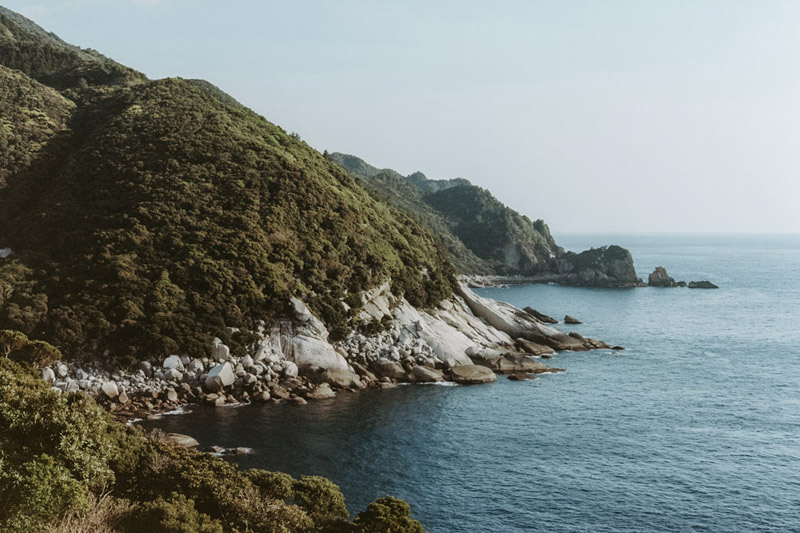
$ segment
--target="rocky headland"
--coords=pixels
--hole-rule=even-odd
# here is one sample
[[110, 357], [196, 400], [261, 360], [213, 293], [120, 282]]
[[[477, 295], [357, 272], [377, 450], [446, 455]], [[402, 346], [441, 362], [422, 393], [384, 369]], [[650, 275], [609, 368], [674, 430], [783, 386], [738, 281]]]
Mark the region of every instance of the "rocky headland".
[[185, 354], [144, 360], [131, 368], [109, 370], [99, 366], [60, 362], [42, 369], [42, 376], [57, 390], [65, 392], [85, 390], [121, 418], [141, 418], [190, 403], [221, 406], [253, 402], [290, 402], [298, 404], [335, 397], [338, 393], [371, 387], [390, 388], [399, 383], [431, 383], [449, 381], [461, 384], [487, 383], [496, 380], [496, 374], [532, 375], [557, 371], [536, 359], [560, 351], [583, 351], [611, 347], [604, 342], [562, 332], [546, 324], [533, 313], [477, 295], [463, 284], [458, 285], [457, 294], [432, 311], [415, 309], [403, 298], [393, 296], [387, 283], [363, 294], [362, 320], [366, 323], [381, 323], [383, 330], [369, 334], [353, 331], [343, 340], [330, 343], [327, 328], [300, 299], [291, 298], [292, 317], [259, 325], [257, 342], [251, 344], [247, 353], [234, 353], [218, 339], [213, 344], [210, 357], [194, 357]]

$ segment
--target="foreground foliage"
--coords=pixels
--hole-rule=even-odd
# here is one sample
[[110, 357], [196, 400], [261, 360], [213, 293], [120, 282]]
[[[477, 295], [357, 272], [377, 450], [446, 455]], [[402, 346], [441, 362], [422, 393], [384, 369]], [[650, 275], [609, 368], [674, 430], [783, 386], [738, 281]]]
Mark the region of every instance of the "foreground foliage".
[[214, 456], [178, 447], [147, 436], [139, 428], [114, 421], [102, 408], [82, 393], [59, 394], [36, 376], [34, 370], [0, 357], [0, 532], [55, 531], [74, 531], [75, 524], [93, 524], [94, 531], [189, 533], [315, 531], [422, 531], [420, 524], [409, 517], [408, 504], [393, 498], [380, 498], [350, 523], [343, 495], [331, 481], [313, 475], [295, 479], [288, 475], [255, 469], [242, 471]]

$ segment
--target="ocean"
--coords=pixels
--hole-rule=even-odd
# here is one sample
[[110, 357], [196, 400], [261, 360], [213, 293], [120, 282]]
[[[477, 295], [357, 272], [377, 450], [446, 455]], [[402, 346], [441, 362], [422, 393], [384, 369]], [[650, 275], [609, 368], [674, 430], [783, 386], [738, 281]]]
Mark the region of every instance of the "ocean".
[[408, 385], [389, 390], [339, 394], [337, 398], [305, 405], [264, 405], [235, 408], [198, 408], [190, 414], [146, 422], [146, 427], [191, 434], [205, 446], [252, 446], [254, 453], [234, 459], [243, 466], [325, 476], [339, 484], [353, 513], [387, 493], [410, 502], [413, 514], [429, 532], [518, 531], [577, 532], [690, 531], [800, 531], [800, 236], [720, 235], [556, 235], [561, 246], [574, 250], [614, 243], [630, 249], [641, 277], [662, 264], [677, 281], [710, 280], [721, 287], [717, 290], [640, 288], [623, 290], [531, 285], [479, 290], [480, 294], [561, 318], [567, 313], [583, 321], [582, 325], [556, 327], [624, 346], [628, 349], [558, 354], [546, 363], [567, 372], [516, 383], [501, 376], [495, 384], [472, 386]]

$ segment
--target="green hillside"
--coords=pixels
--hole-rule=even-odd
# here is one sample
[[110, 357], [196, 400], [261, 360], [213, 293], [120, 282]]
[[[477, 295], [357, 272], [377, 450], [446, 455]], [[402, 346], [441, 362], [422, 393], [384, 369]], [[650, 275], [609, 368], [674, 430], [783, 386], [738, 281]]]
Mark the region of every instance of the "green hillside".
[[640, 285], [633, 266], [633, 260], [628, 251], [617, 246], [605, 247], [584, 251], [579, 254], [564, 251], [555, 241], [543, 219], [533, 221], [501, 203], [488, 191], [474, 185], [462, 178], [432, 181], [419, 171], [405, 177], [391, 169], [379, 169], [352, 155], [333, 153], [331, 158], [362, 182], [364, 186], [379, 197], [411, 215], [429, 228], [445, 246], [459, 272], [465, 274], [520, 276], [573, 285], [624, 287]]
[[4, 172], [0, 193], [0, 245], [12, 248], [14, 254], [0, 261], [0, 328], [21, 330], [33, 338], [48, 340], [73, 357], [108, 353], [114, 359], [183, 351], [202, 354], [216, 335], [237, 346], [236, 341], [226, 337], [226, 326], [252, 330], [257, 320], [283, 316], [289, 294], [303, 295], [336, 336], [344, 333], [360, 305], [358, 293], [390, 277], [394, 291], [420, 306], [433, 305], [451, 293], [454, 270], [432, 235], [408, 216], [371, 197], [338, 165], [205, 82], [170, 79], [152, 81], [95, 53], [74, 48], [19, 16], [2, 9], [0, 19], [0, 99], [0, 158]]

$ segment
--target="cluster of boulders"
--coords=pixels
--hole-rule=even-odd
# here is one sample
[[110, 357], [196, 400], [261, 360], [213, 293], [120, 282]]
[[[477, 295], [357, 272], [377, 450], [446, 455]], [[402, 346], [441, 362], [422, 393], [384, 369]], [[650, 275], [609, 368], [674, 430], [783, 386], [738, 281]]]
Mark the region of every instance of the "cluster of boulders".
[[[464, 384], [484, 383], [496, 380], [496, 373], [527, 375], [557, 371], [536, 360], [538, 356], [548, 357], [557, 350], [580, 351], [610, 346], [574, 333], [566, 334], [543, 323], [533, 314], [503, 303], [477, 296], [465, 286], [460, 286], [458, 294], [433, 311], [420, 311], [392, 295], [387, 284], [365, 293], [361, 319], [363, 323], [378, 321], [386, 327], [377, 333], [367, 335], [354, 331], [343, 341], [330, 343], [324, 326], [298, 298], [292, 298], [293, 317], [271, 323], [262, 322], [258, 328], [258, 339], [245, 354], [236, 354], [218, 338], [214, 340], [209, 356], [172, 355], [141, 361], [131, 369], [109, 371], [97, 366], [59, 363], [43, 369], [42, 376], [62, 392], [86, 391], [123, 416], [134, 417], [149, 412], [169, 410], [186, 403], [200, 403], [215, 406], [252, 402], [290, 402], [298, 404], [334, 397], [339, 391], [362, 389], [368, 387], [389, 388], [400, 382], [425, 383], [448, 381]], [[235, 336], [239, 330], [231, 328], [230, 333]]]
[[648, 286], [653, 287], [665, 287], [669, 288], [676, 287], [687, 287], [693, 289], [716, 289], [720, 287], [707, 280], [697, 281], [692, 281], [687, 284], [685, 281], [677, 281], [672, 277], [669, 274], [663, 266], [657, 266], [648, 278]]

